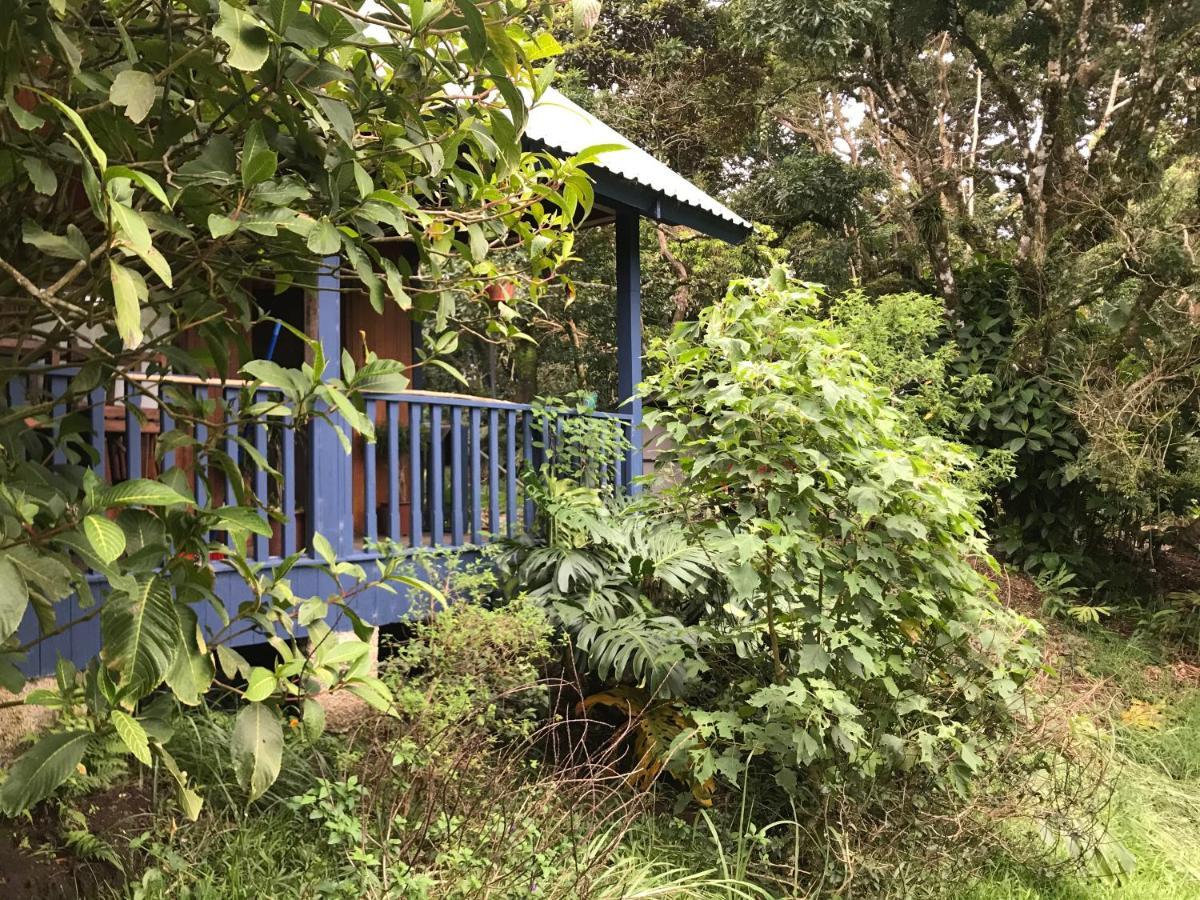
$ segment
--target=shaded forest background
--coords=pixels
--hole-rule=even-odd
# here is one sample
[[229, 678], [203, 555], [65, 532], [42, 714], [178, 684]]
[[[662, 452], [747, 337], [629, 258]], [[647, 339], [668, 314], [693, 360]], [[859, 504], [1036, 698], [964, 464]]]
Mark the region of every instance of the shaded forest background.
[[[605, 4], [595, 31], [571, 43], [559, 66], [563, 90], [617, 129], [760, 225], [753, 239], [737, 248], [668, 227], [644, 225], [642, 259], [647, 333], [661, 333], [721, 297], [731, 277], [766, 274], [775, 262], [787, 263], [797, 277], [827, 286], [831, 310], [848, 290], [877, 301], [858, 343], [886, 338], [922, 342], [933, 366], [909, 365], [886, 375], [902, 395], [920, 395], [930, 427], [978, 449], [994, 488], [993, 533], [1006, 553], [1050, 571], [1101, 544], [1136, 554], [1152, 576], [1155, 546], [1167, 535], [1176, 543], [1192, 543], [1198, 491], [1196, 400], [1200, 366], [1196, 233], [1200, 218], [1197, 140], [1200, 16], [1195, 3], [1058, 2], [929, 2], [745, 0], [717, 5], [699, 0], [618, 0]], [[601, 405], [615, 405], [612, 234], [599, 228], [579, 237], [573, 287], [554, 293], [530, 327], [540, 344], [505, 354], [479, 341], [465, 369], [476, 385], [516, 397], [593, 391]], [[911, 306], [921, 295], [941, 301], [934, 332]]]

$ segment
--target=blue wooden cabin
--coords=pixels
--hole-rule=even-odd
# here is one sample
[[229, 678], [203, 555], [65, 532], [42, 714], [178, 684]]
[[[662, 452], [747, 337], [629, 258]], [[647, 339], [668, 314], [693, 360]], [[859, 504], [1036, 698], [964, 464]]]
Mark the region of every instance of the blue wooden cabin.
[[[534, 460], [537, 443], [553, 440], [553, 423], [536, 423], [529, 405], [488, 398], [412, 390], [404, 393], [372, 395], [366, 412], [377, 423], [378, 441], [373, 446], [358, 440], [347, 455], [330, 423], [316, 421], [305, 436], [264, 419], [243, 436], [257, 451], [252, 454], [226, 433], [226, 448], [257, 497], [268, 497], [284, 520], [271, 537], [254, 536], [251, 557], [265, 563], [304, 550], [289, 576], [299, 596], [329, 590], [310, 550], [313, 533], [324, 535], [339, 558], [368, 563], [375, 555], [374, 544], [385, 539], [407, 548], [459, 548], [527, 527], [533, 512], [516, 479], [522, 460]], [[614, 226], [616, 234], [616, 301], [619, 395], [631, 399], [641, 378], [642, 336], [638, 230], [640, 218], [686, 227], [735, 243], [751, 232], [747, 222], [552, 88], [531, 111], [525, 138], [528, 147], [568, 155], [599, 144], [620, 144], [626, 149], [607, 152], [591, 169], [597, 201], [585, 227]], [[188, 390], [199, 397], [224, 399], [223, 409], [272, 397], [269, 387], [248, 398], [245, 383], [232, 378], [204, 379], [154, 375], [96, 389], [88, 414], [100, 477], [111, 482], [150, 476], [175, 464], [185, 469], [190, 463], [156, 447], [156, 436], [172, 429], [170, 421], [155, 421], [158, 410], [138, 409], [138, 397], [148, 389]], [[373, 352], [412, 364], [413, 327], [407, 312], [393, 306], [378, 314], [353, 289], [343, 290], [338, 258], [330, 258], [312, 296], [291, 300], [289, 313], [307, 334], [320, 340], [327, 360], [338, 360], [344, 348], [354, 353], [359, 331], [367, 333]], [[100, 648], [99, 621], [94, 618], [35, 647], [24, 667], [29, 675], [51, 674], [60, 655], [82, 666]], [[633, 448], [611, 473], [614, 484], [625, 488], [642, 469], [641, 402], [634, 397], [617, 410], [594, 412], [619, 424]], [[407, 597], [379, 591], [359, 596], [354, 606], [364, 619], [379, 625], [401, 621], [408, 609]], [[251, 597], [240, 577], [216, 563], [216, 593], [231, 610]], [[192, 478], [202, 502], [206, 488], [230, 496], [219, 472]], [[50, 374], [28, 390], [62, 391], [70, 374]], [[61, 623], [81, 614], [73, 598], [58, 613]], [[283, 475], [276, 483], [254, 459], [258, 454]], [[218, 617], [208, 609], [201, 611], [202, 625], [217, 630]], [[37, 635], [32, 617], [22, 625], [22, 642]], [[24, 386], [9, 386], [10, 401], [19, 404]], [[223, 423], [215, 420], [196, 437], [210, 437]]]

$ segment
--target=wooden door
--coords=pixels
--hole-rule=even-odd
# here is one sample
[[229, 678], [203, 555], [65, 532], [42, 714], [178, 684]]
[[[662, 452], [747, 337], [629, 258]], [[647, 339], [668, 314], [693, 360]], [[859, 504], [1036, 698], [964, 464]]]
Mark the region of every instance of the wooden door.
[[[383, 313], [376, 313], [364, 291], [353, 291], [344, 295], [342, 309], [342, 346], [348, 350], [356, 365], [364, 364], [367, 348], [379, 357], [399, 360], [411, 367], [413, 363], [412, 320], [409, 312], [385, 299]], [[352, 485], [354, 528], [356, 543], [367, 533], [367, 514], [375, 515], [378, 533], [381, 537], [389, 533], [385, 505], [390, 494], [387, 479], [396, 476], [388, 471], [386, 409], [382, 403], [377, 407], [376, 418], [378, 441], [372, 445], [357, 437], [353, 441]], [[409, 537], [410, 505], [406, 443], [402, 439], [400, 458], [400, 525], [402, 538]], [[368, 512], [365, 507], [365, 453], [376, 453], [376, 509]], [[408, 428], [408, 408], [402, 405], [399, 420], [401, 429]]]

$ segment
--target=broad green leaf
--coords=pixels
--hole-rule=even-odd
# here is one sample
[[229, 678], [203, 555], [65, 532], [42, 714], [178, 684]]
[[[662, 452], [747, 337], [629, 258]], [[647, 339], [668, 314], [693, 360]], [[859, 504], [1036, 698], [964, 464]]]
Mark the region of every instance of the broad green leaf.
[[346, 682], [349, 689], [357, 696], [373, 708], [384, 713], [391, 713], [393, 709], [393, 699], [390, 689], [380, 679], [373, 677], [362, 677]]
[[247, 704], [238, 713], [232, 735], [231, 750], [234, 769], [239, 783], [248, 794], [251, 801], [261, 797], [277, 779], [282, 762], [283, 736], [281, 722], [275, 710], [269, 706], [256, 702]]
[[277, 686], [277, 680], [273, 672], [262, 667], [255, 666], [251, 668], [244, 694], [244, 699], [249, 702], [260, 702], [265, 700], [273, 694]]
[[101, 612], [102, 658], [107, 666], [120, 674], [122, 695], [131, 700], [142, 697], [162, 684], [176, 656], [179, 622], [169, 583], [156, 575], [137, 585], [135, 592], [115, 591], [108, 597]]
[[82, 531], [93, 551], [100, 560], [106, 564], [110, 563], [117, 559], [125, 549], [126, 539], [123, 530], [114, 522], [103, 515], [92, 514], [85, 517], [82, 522]]
[[221, 0], [219, 20], [213, 29], [213, 34], [229, 46], [228, 63], [235, 68], [249, 72], [257, 72], [267, 60], [270, 44], [268, 31], [253, 14]]
[[29, 602], [29, 591], [24, 579], [11, 560], [0, 556], [0, 645], [15, 633], [23, 618]]
[[36, 191], [45, 195], [54, 195], [57, 191], [58, 184], [56, 174], [43, 159], [31, 156], [26, 156], [21, 158], [24, 166]]
[[148, 227], [145, 221], [137, 211], [119, 202], [114, 201], [109, 205], [115, 221], [131, 247], [140, 253], [150, 250], [152, 244]]
[[210, 233], [215, 240], [226, 236], [238, 230], [240, 225], [240, 221], [227, 216], [211, 213], [207, 218], [207, 223]]
[[157, 88], [153, 76], [146, 72], [132, 69], [128, 69], [119, 73], [114, 79], [109, 92], [109, 99], [115, 106], [124, 108], [126, 116], [135, 124], [142, 123], [152, 108], [157, 95]]
[[341, 247], [341, 234], [328, 218], [323, 217], [313, 227], [307, 238], [307, 245], [309, 250], [318, 255], [325, 256], [337, 253]]
[[310, 742], [318, 739], [325, 730], [326, 720], [326, 712], [324, 706], [316, 700], [307, 697], [303, 702], [302, 722], [305, 735]]
[[139, 506], [163, 507], [181, 504], [191, 504], [195, 501], [163, 483], [147, 479], [134, 479], [111, 486], [97, 492], [95, 496], [95, 507], [101, 508]]
[[277, 155], [266, 143], [260, 124], [256, 122], [249, 129], [243, 142], [241, 165], [242, 184], [247, 190], [274, 177], [278, 163]]
[[115, 307], [115, 320], [118, 331], [126, 348], [133, 349], [142, 343], [144, 336], [141, 325], [141, 300], [144, 293], [144, 282], [136, 272], [110, 259], [111, 280]]
[[149, 766], [152, 762], [150, 753], [148, 736], [144, 728], [134, 717], [119, 709], [113, 709], [110, 713], [110, 719], [122, 743], [136, 759], [144, 765]]
[[203, 649], [200, 642], [196, 611], [184, 605], [177, 610], [178, 634], [176, 638], [176, 655], [164, 679], [179, 702], [189, 706], [197, 706], [211, 687], [215, 674], [211, 655]]
[[8, 771], [7, 777], [0, 789], [0, 812], [13, 816], [47, 797], [76, 771], [93, 736], [89, 731], [71, 731], [46, 736], [18, 758]]
[[258, 510], [251, 507], [243, 507], [231, 506], [221, 508], [214, 511], [216, 518], [227, 526], [248, 531], [266, 537], [272, 537], [273, 531], [270, 523], [264, 519]]
[[90, 249], [80, 229], [72, 223], [67, 226], [65, 237], [46, 232], [35, 222], [27, 220], [22, 223], [22, 241], [51, 256], [79, 261], [89, 259]]
[[340, 138], [347, 144], [353, 146], [355, 129], [354, 119], [350, 110], [343, 101], [325, 96], [319, 94], [317, 101], [322, 110], [329, 119], [332, 126]]

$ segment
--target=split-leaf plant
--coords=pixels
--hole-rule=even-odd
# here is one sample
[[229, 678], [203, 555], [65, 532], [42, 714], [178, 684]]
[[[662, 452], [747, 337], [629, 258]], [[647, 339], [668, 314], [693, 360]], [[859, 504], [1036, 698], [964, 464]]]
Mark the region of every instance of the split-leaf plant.
[[[372, 423], [362, 413], [362, 391], [404, 389], [409, 375], [399, 364], [370, 356], [361, 367], [301, 340], [294, 351], [308, 362], [252, 361], [255, 326], [283, 328], [268, 316], [272, 294], [293, 291], [297, 307], [314, 291], [341, 288], [363, 293], [378, 312], [393, 304], [426, 320], [429, 339], [419, 363], [446, 365], [468, 309], [485, 308], [492, 340], [515, 339], [522, 316], [514, 306], [475, 303], [500, 278], [525, 286], [516, 296], [534, 300], [572, 253], [571, 225], [588, 212], [593, 194], [581, 158], [563, 160], [522, 149], [529, 107], [551, 79], [558, 45], [545, 26], [561, 0], [381, 1], [368, 7], [306, 0], [125, 2], [121, 0], [20, 0], [0, 4], [0, 200], [11, 222], [0, 238], [0, 687], [21, 689], [23, 657], [51, 640], [99, 625], [100, 651], [66, 694], [86, 712], [87, 727], [51, 735], [33, 746], [4, 776], [0, 807], [12, 813], [46, 796], [84, 761], [94, 740], [119, 737], [138, 761], [158, 760], [179, 782], [184, 810], [195, 815], [199, 796], [165, 750], [163, 729], [143, 708], [164, 685], [182, 704], [196, 703], [222, 668], [243, 702], [232, 748], [245, 789], [257, 797], [278, 773], [281, 705], [300, 705], [306, 722], [320, 719], [312, 694], [343, 685], [384, 707], [387, 693], [366, 674], [365, 626], [356, 621], [357, 642], [325, 639], [358, 591], [395, 585], [400, 573], [387, 557], [371, 575], [339, 559], [318, 534], [300, 553], [264, 565], [246, 558], [245, 548], [283, 524], [276, 457], [246, 437], [257, 427], [304, 432], [314, 420], [342, 421], [371, 439]], [[152, 477], [120, 481], [103, 461], [103, 406], [112, 403], [158, 430]], [[250, 631], [271, 640], [278, 653], [274, 668], [248, 666], [233, 649]], [[297, 597], [292, 576], [316, 567], [333, 579], [329, 589]], [[581, 27], [594, 20], [596, 0], [573, 0]], [[270, 476], [266, 490], [246, 473], [246, 460]], [[226, 608], [230, 579], [246, 602]], [[494, 254], [501, 247], [524, 247], [525, 254]]]

